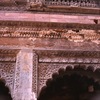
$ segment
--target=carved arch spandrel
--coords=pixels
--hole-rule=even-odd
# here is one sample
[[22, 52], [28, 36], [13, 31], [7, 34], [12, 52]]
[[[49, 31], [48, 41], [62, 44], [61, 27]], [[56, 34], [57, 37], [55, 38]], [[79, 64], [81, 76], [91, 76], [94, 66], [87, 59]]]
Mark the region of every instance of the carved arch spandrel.
[[14, 86], [13, 88], [14, 83], [14, 79], [15, 67], [15, 63], [0, 63], [0, 78], [1, 80], [5, 80], [5, 84], [8, 88], [9, 86], [9, 90], [13, 98], [13, 92]]
[[[53, 64], [43, 63], [39, 63], [39, 89], [38, 90], [40, 94], [40, 89], [41, 91], [42, 87], [46, 86], [46, 83], [48, 79], [51, 79], [51, 81], [53, 76], [54, 78], [56, 74], [60, 74], [61, 73], [66, 70], [69, 75], [74, 72], [75, 72], [76, 69], [79, 68], [83, 70], [84, 72], [81, 73], [81, 70], [80, 72], [76, 72], [81, 75], [85, 75], [86, 73], [87, 77], [91, 78], [92, 77], [96, 80], [94, 81], [99, 81], [100, 83], [100, 75], [99, 77], [97, 73], [95, 76], [96, 71], [97, 72], [99, 73], [100, 68], [100, 64]], [[59, 69], [63, 69], [62, 72], [60, 71], [59, 73]]]
[[16, 56], [19, 50], [13, 49], [0, 49], [0, 79], [6, 80], [5, 81], [5, 85], [8, 87], [12, 97], [13, 99], [14, 85], [14, 81], [15, 75], [14, 77], [15, 72], [16, 62]]

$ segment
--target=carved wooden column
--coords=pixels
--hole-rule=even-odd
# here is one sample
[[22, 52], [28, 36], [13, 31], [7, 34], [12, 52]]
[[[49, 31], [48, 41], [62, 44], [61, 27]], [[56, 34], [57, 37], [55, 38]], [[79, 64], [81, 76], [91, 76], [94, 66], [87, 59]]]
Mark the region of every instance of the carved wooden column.
[[34, 100], [36, 99], [32, 99], [32, 77], [33, 63], [33, 54], [32, 50], [26, 49], [28, 50], [21, 50], [17, 56], [16, 67], [15, 78], [14, 93], [14, 100]]

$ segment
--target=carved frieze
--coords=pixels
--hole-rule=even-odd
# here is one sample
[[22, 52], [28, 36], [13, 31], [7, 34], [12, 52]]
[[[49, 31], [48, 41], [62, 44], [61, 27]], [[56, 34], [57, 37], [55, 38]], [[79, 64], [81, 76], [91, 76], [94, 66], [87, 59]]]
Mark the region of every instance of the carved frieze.
[[98, 51], [56, 51], [58, 50], [53, 51], [55, 50], [51, 51], [49, 50], [45, 51], [45, 52], [41, 50], [42, 51], [36, 51], [39, 56], [39, 62], [50, 63], [85, 63], [83, 64], [88, 63], [100, 63], [100, 52]]
[[24, 28], [29, 29], [30, 29], [30, 30], [35, 28], [36, 30], [38, 26], [38, 29], [43, 29], [41, 30], [50, 29], [56, 30], [54, 29], [61, 29], [61, 30], [65, 29], [63, 30], [68, 29], [79, 29], [79, 30], [83, 29], [94, 30], [98, 31], [100, 29], [100, 25], [98, 24], [86, 24], [82, 23], [84, 24], [70, 23], [63, 23], [49, 22], [36, 22], [22, 21], [6, 21], [2, 20], [4, 21], [0, 21], [0, 25], [2, 29], [1, 30], [5, 29], [5, 30], [9, 29], [10, 32], [10, 30], [21, 29], [26, 29]]
[[47, 8], [47, 6], [42, 2], [29, 2], [27, 5], [27, 10], [35, 9], [39, 10], [43, 10]]
[[42, 28], [37, 28], [33, 27], [35, 28], [29, 27], [19, 27], [21, 28], [15, 27], [7, 27], [4, 26], [0, 27], [0, 37], [9, 37], [24, 38], [34, 38], [32, 37], [39, 38], [64, 38], [70, 41], [78, 42], [82, 42], [86, 40], [92, 40], [94, 43], [96, 39], [98, 42], [100, 38], [100, 33], [99, 35], [100, 31], [99, 33], [100, 30], [96, 31], [97, 30], [80, 29], [66, 29], [68, 28], [64, 29], [56, 29], [58, 28], [53, 29], [45, 28], [46, 27]]
[[[32, 11], [33, 10], [34, 11], [38, 10], [36, 11], [44, 11], [49, 12], [47, 11], [52, 12], [70, 12], [74, 13], [72, 12], [79, 13], [93, 13], [91, 14], [95, 13], [99, 13], [99, 9], [100, 5], [99, 6], [100, 2], [99, 1], [91, 0], [93, 1], [89, 0], [91, 1], [87, 0], [79, 0], [81, 1], [73, 0], [75, 1], [71, 0], [58, 0], [60, 1], [56, 0], [46, 0], [38, 1], [40, 0], [36, 1], [32, 0], [34, 1], [30, 1], [27, 5], [28, 5], [27, 10], [31, 10]], [[95, 9], [96, 8], [98, 9]]]
[[64, 1], [58, 0], [60, 1], [55, 0], [53, 1], [45, 0], [45, 3], [50, 6], [52, 5], [56, 6], [54, 5], [59, 6], [65, 6], [78, 7], [98, 7], [100, 5], [97, 3], [100, 3], [95, 0], [79, 0], [81, 1], [75, 0], [62, 0]]
[[6, 62], [15, 62], [16, 60], [16, 56], [19, 51], [20, 50], [12, 50], [8, 49], [10, 50], [6, 49], [0, 49], [0, 62], [3, 62], [1, 61]]
[[78, 0], [80, 1], [74, 0], [58, 0], [60, 1], [55, 0], [51, 1], [53, 0], [0, 0], [0, 10], [3, 11], [37, 11], [41, 12], [39, 11], [52, 12], [63, 12], [78, 13], [85, 13], [86, 15], [86, 13], [90, 14], [88, 13], [95, 14], [99, 14], [100, 12], [99, 7], [100, 9], [100, 2], [98, 0], [94, 1], [96, 0]]

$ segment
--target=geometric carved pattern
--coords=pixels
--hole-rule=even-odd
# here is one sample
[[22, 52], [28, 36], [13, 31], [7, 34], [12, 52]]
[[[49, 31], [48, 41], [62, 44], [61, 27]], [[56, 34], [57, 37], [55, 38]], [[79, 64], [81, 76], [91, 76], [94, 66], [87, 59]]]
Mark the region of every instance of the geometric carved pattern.
[[40, 29], [29, 27], [31, 28], [27, 27], [29, 28], [24, 28], [22, 27], [13, 29], [13, 26], [12, 28], [10, 27], [3, 27], [3, 29], [1, 25], [0, 30], [0, 37], [15, 37], [19, 38], [17, 37], [26, 38], [24, 37], [31, 38], [35, 37], [44, 38], [65, 38], [69, 40], [70, 41], [79, 41], [83, 42], [85, 40], [96, 40], [100, 39], [100, 35], [99, 33], [98, 35], [96, 30], [87, 30], [83, 29], [79, 30], [63, 29], [58, 29], [60, 30], [56, 29]]
[[39, 56], [38, 71], [38, 76], [39, 74], [38, 79], [39, 77], [38, 81], [39, 80], [38, 90], [38, 94], [39, 94], [42, 87], [45, 86], [46, 86], [46, 84], [47, 80], [52, 78], [53, 73], [58, 73], [58, 71], [60, 68], [64, 68], [65, 70], [68, 66], [72, 66], [71, 67], [73, 70], [76, 65], [83, 66], [81, 67], [85, 70], [91, 66], [91, 67], [93, 70], [94, 72], [96, 69], [100, 69], [100, 52], [98, 51], [64, 51], [60, 50], [62, 51], [58, 50], [59, 51], [55, 50], [44, 50], [46, 51], [39, 50], [41, 51], [37, 50], [36, 52]]
[[39, 67], [38, 65], [39, 69], [39, 87], [38, 91], [40, 92], [41, 88], [46, 85], [46, 81], [51, 78], [52, 78], [52, 74], [58, 72], [59, 69], [62, 68], [66, 68], [67, 66], [68, 65], [60, 64], [55, 64], [49, 63], [51, 64], [47, 63], [39, 63]]
[[32, 92], [36, 93], [36, 97], [37, 95], [37, 91], [38, 93], [37, 89], [38, 85], [38, 56], [34, 51], [33, 54], [33, 70], [32, 83]]
[[41, 58], [46, 56], [47, 58], [48, 56], [53, 58], [54, 56], [57, 57], [70, 57], [68, 58], [73, 57], [77, 57], [90, 58], [92, 57], [93, 59], [93, 57], [98, 58], [100, 58], [100, 51], [69, 51], [71, 50], [63, 51], [58, 50], [60, 51], [56, 50], [58, 51], [54, 50], [51, 50], [53, 51], [49, 50], [44, 51], [40, 50], [40, 52], [38, 49], [37, 53], [42, 56], [39, 57]]
[[15, 73], [14, 86], [14, 92], [13, 97], [14, 95], [14, 100], [18, 100], [16, 98], [21, 94], [17, 94], [15, 93], [19, 93], [20, 83], [20, 66], [19, 68], [21, 60], [20, 57], [20, 55], [18, 54], [17, 56], [15, 69]]
[[100, 64], [77, 64], [79, 63], [75, 64], [61, 64], [57, 63], [59, 64], [55, 63], [39, 63], [39, 67], [38, 65], [39, 69], [39, 87], [38, 92], [40, 92], [41, 88], [44, 86], [46, 86], [46, 82], [47, 80], [52, 78], [52, 76], [54, 73], [58, 73], [58, 71], [60, 68], [64, 68], [65, 69], [69, 66], [71, 66], [72, 69], [76, 66], [78, 65], [83, 67], [82, 68], [85, 70], [88, 68], [89, 68], [90, 65], [92, 69], [93, 67], [93, 71], [97, 69], [100, 69]]
[[[72, 12], [70, 11], [77, 13], [77, 12], [81, 12], [82, 13], [86, 11], [88, 13], [90, 13], [90, 11], [93, 11], [93, 8], [99, 8], [100, 7], [99, 3], [100, 5], [100, 2], [97, 0], [58, 0], [60, 1], [56, 0], [42, 0], [42, 2], [39, 0], [35, 1], [37, 0], [32, 0], [34, 1], [31, 0], [31, 1], [28, 5], [27, 9], [30, 10], [35, 10], [46, 11], [61, 12], [59, 11], [66, 12]], [[81, 9], [82, 8], [86, 8], [86, 9], [81, 11], [80, 8]], [[87, 11], [87, 9], [92, 9], [89, 11]], [[70, 10], [68, 9], [70, 6]], [[78, 8], [79, 8], [79, 9], [75, 9]], [[71, 9], [72, 8], [74, 9]]]
[[16, 61], [16, 56], [18, 52], [18, 50], [6, 49], [0, 49], [0, 79], [5, 81], [6, 84], [5, 85], [10, 89], [10, 93], [11, 93], [13, 99], [14, 84], [15, 75]]
[[[88, 36], [88, 33], [95, 33], [98, 31], [96, 30], [100, 30], [100, 25], [98, 24], [91, 25], [89, 24], [84, 25], [84, 24], [77, 25], [76, 23], [74, 24], [62, 23], [56, 24], [58, 23], [54, 23], [42, 22], [44, 23], [40, 22], [42, 23], [38, 22], [40, 23], [36, 22], [25, 22], [9, 21], [0, 21], [0, 37], [18, 37], [16, 38], [21, 37], [39, 37], [38, 35], [39, 33], [43, 33], [43, 31], [45, 35], [47, 33], [47, 35], [45, 36], [50, 37], [50, 35], [52, 36], [51, 37], [52, 39], [54, 35], [54, 38], [60, 38], [60, 34], [57, 33], [72, 33], [74, 32], [77, 36], [77, 33], [87, 33]], [[56, 33], [58, 34], [52, 34], [49, 35], [48, 32], [49, 34], [51, 30], [51, 32], [57, 31]], [[75, 31], [70, 31], [73, 30]], [[80, 32], [75, 32], [78, 31]], [[91, 35], [92, 38], [92, 34]], [[40, 28], [37, 28], [38, 27]], [[40, 35], [41, 37], [41, 34]], [[99, 37], [99, 34], [98, 35]]]
[[53, 62], [58, 63], [56, 62], [61, 63], [100, 63], [100, 52], [98, 51], [48, 51], [50, 50], [43, 52], [45, 51], [40, 50], [42, 51], [38, 51], [36, 52], [40, 55], [39, 58], [39, 62], [45, 62], [43, 63], [48, 62], [52, 62], [55, 63]]
[[[58, 0], [60, 1], [56, 0], [0, 0], [0, 10], [13, 11], [19, 11], [32, 10], [52, 11], [61, 11], [62, 6], [63, 7], [63, 10], [65, 13], [66, 9], [64, 9], [65, 8], [70, 7], [74, 7], [81, 8], [79, 7], [85, 8], [85, 7], [90, 9], [91, 8], [92, 8], [91, 11], [92, 13], [93, 8], [99, 8], [100, 8], [100, 4], [99, 0]], [[52, 9], [50, 10], [51, 6], [52, 8], [54, 5], [54, 9]], [[76, 12], [77, 9], [76, 8], [74, 12]], [[58, 9], [55, 9], [56, 6]], [[97, 10], [99, 9], [94, 9]], [[83, 11], [82, 14], [84, 11], [83, 9]], [[87, 12], [89, 13], [88, 10]], [[26, 6], [27, 4], [27, 8]], [[36, 9], [33, 9], [34, 8]], [[74, 8], [73, 9], [74, 11]]]
[[0, 78], [5, 80], [7, 86], [8, 86], [12, 95], [13, 91], [14, 86], [13, 88], [14, 83], [14, 79], [15, 67], [15, 63], [8, 63], [4, 62], [6, 63], [0, 63]]
[[64, 1], [60, 0], [59, 1], [55, 0], [50, 0], [52, 1], [47, 0], [45, 1], [47, 5], [61, 6], [65, 6], [78, 7], [98, 7], [98, 5], [97, 0], [78, 0], [80, 1], [76, 0], [62, 0]]

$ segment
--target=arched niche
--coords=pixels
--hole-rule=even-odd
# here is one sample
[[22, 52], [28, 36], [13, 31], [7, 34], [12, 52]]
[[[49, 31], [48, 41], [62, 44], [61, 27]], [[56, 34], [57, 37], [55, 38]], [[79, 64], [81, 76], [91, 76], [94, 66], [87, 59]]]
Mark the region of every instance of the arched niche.
[[10, 90], [9, 89], [7, 85], [6, 87], [6, 84], [5, 80], [1, 79], [0, 80], [0, 100], [13, 100], [11, 96]]
[[74, 68], [70, 67], [72, 66], [67, 66], [66, 69], [62, 68], [59, 69], [57, 73], [53, 73], [52, 76], [52, 78], [47, 80], [46, 84], [47, 85], [43, 87], [40, 92], [38, 98], [38, 100], [99, 100], [100, 96], [100, 69], [96, 69], [95, 71], [93, 66], [84, 67], [82, 66], [74, 66]]

